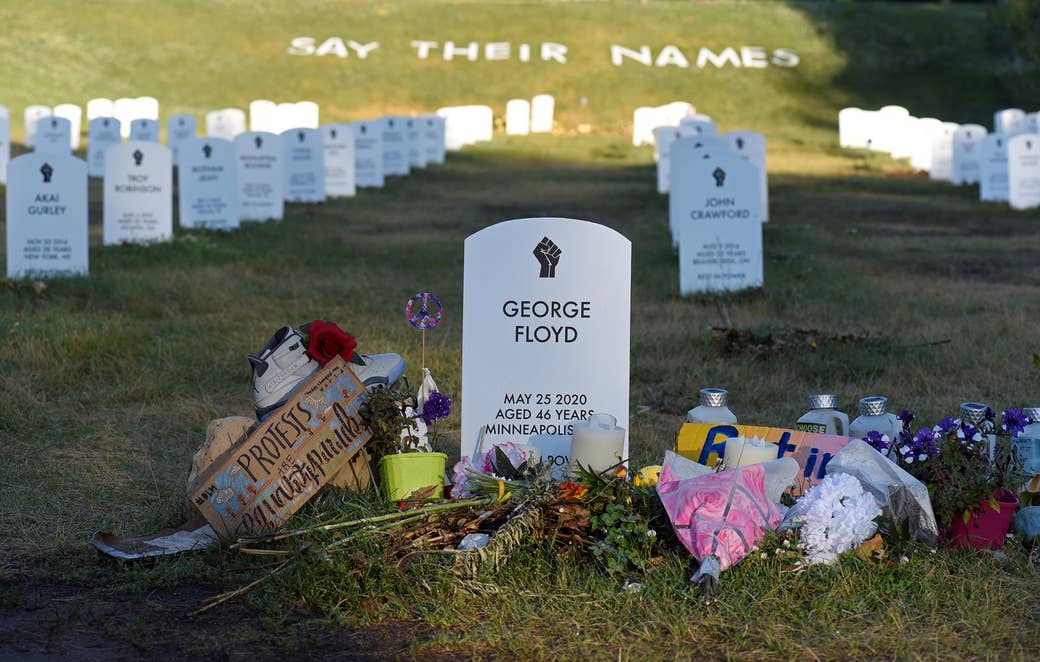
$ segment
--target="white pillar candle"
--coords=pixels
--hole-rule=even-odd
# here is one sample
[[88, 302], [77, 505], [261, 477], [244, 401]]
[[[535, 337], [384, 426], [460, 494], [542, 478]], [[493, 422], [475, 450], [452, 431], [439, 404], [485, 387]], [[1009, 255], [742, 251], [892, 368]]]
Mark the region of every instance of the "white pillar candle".
[[726, 442], [724, 453], [724, 464], [726, 469], [732, 469], [777, 459], [779, 450], [777, 445], [756, 437], [746, 439], [742, 437], [730, 437]]
[[587, 420], [575, 423], [570, 454], [570, 467], [572, 472], [577, 471], [578, 464], [597, 472], [603, 472], [627, 458], [621, 457], [624, 447], [625, 429], [616, 426], [616, 418], [610, 414], [594, 413]]

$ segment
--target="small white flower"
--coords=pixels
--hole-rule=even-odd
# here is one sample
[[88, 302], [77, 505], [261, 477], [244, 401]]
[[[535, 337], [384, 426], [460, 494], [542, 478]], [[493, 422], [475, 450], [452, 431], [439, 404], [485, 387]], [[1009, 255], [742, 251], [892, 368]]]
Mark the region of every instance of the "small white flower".
[[907, 456], [909, 457], [904, 457], [904, 461], [908, 464], [912, 464], [914, 462], [914, 458], [911, 456]]
[[881, 438], [882, 441], [887, 443], [888, 442], [890, 441], [890, 437], [886, 434], [883, 434]]
[[929, 458], [928, 457], [927, 454], [923, 453], [918, 456], [918, 461], [924, 461]]
[[790, 547], [790, 543], [791, 544], [789, 539], [784, 539], [782, 543], [784, 547]]
[[653, 529], [648, 529], [646, 533], [647, 537], [650, 538], [655, 538], [657, 534], [655, 530]]
[[905, 455], [910, 451], [909, 447], [905, 445], [903, 445], [899, 447], [899, 452]]
[[905, 564], [909, 563], [909, 558], [905, 555], [900, 557], [900, 562], [901, 564]]
[[768, 558], [768, 554], [766, 552], [762, 552], [760, 555], [761, 560], [762, 559], [766, 559]]

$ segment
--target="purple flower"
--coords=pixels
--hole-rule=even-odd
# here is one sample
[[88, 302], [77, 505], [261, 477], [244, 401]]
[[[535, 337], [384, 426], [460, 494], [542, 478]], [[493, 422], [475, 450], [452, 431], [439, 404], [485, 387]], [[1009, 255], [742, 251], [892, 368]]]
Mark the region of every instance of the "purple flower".
[[1019, 408], [1012, 407], [1002, 412], [1002, 421], [1001, 429], [1012, 436], [1017, 436], [1023, 431], [1029, 420]]
[[475, 468], [469, 457], [464, 457], [453, 467], [453, 486], [450, 495], [453, 499], [462, 499], [473, 495], [469, 482], [469, 471]]
[[878, 431], [872, 430], [862, 439], [880, 453], [887, 454], [890, 440], [887, 435], [884, 435]]
[[904, 429], [908, 429], [910, 424], [915, 418], [914, 414], [908, 410], [904, 409], [899, 414], [897, 418], [901, 421]]
[[905, 464], [911, 464], [915, 462], [922, 462], [938, 454], [938, 450], [935, 444], [936, 438], [935, 432], [931, 429], [925, 427], [918, 430], [916, 434], [912, 435], [907, 441], [906, 437], [897, 449], [898, 454]]
[[995, 420], [995, 413], [988, 405], [985, 412], [985, 420], [991, 422]]
[[941, 420], [933, 429], [933, 431], [940, 435], [947, 436], [957, 428], [957, 424], [952, 418], [946, 417]]
[[451, 414], [451, 399], [435, 391], [428, 397], [423, 406], [422, 418], [428, 425], [434, 421], [445, 418]]

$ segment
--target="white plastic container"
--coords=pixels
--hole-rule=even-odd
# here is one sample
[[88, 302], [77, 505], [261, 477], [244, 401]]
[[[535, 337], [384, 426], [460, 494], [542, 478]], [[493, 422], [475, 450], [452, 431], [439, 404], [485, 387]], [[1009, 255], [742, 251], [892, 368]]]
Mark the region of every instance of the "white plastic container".
[[1040, 407], [1023, 408], [1023, 413], [1033, 422], [1027, 425], [1015, 440], [1014, 444], [1019, 460], [1023, 463], [1022, 471], [1029, 479], [1040, 473]]
[[832, 394], [809, 395], [810, 411], [799, 418], [796, 424], [796, 429], [800, 431], [824, 434], [849, 436], [849, 419], [847, 415], [837, 409], [837, 396]]
[[887, 398], [882, 396], [863, 397], [859, 402], [860, 416], [853, 420], [849, 427], [849, 436], [859, 439], [866, 437], [869, 432], [876, 431], [888, 437], [890, 443], [894, 443], [898, 439], [898, 435], [901, 429], [901, 422], [896, 415], [887, 412]]
[[720, 388], [706, 388], [699, 391], [699, 406], [688, 411], [686, 420], [690, 423], [713, 424], [737, 424], [737, 418], [728, 408], [728, 391]]
[[961, 404], [960, 409], [960, 420], [975, 427], [982, 434], [988, 445], [988, 459], [992, 461], [994, 456], [996, 441], [995, 434], [992, 433], [992, 423], [987, 422], [985, 418], [986, 412], [989, 408], [987, 404], [975, 402], [966, 402]]

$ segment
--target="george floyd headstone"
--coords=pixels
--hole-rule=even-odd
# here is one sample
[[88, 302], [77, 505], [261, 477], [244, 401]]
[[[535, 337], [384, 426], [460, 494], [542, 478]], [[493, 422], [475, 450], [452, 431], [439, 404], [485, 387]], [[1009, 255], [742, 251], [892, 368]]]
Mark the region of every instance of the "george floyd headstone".
[[282, 220], [284, 214], [284, 150], [281, 136], [266, 132], [245, 132], [236, 136], [233, 143], [236, 162], [236, 179], [238, 188], [239, 220], [248, 221]]
[[319, 129], [296, 128], [285, 132], [281, 135], [284, 155], [284, 195], [287, 202], [324, 202], [326, 197], [324, 175], [325, 170], [323, 136]]
[[1028, 209], [1040, 206], [1040, 134], [1020, 134], [1008, 139], [1008, 189], [1010, 206], [1015, 209]]
[[958, 185], [979, 183], [980, 167], [980, 149], [982, 141], [986, 134], [985, 128], [976, 124], [963, 124], [953, 133], [952, 169], [951, 178], [952, 183]]
[[[689, 185], [681, 179], [677, 179], [676, 159], [684, 163], [703, 158], [710, 158], [710, 154], [733, 154], [727, 141], [717, 136], [690, 136], [686, 135], [673, 142], [671, 148], [669, 156], [669, 192], [679, 191], [676, 186], [683, 188]], [[677, 205], [680, 198], [670, 194], [669, 201], [669, 225], [673, 246], [678, 248], [680, 236], [680, 220], [683, 214]]]
[[274, 102], [268, 100], [260, 99], [252, 101], [249, 105], [249, 129], [253, 132], [258, 132], [279, 133], [277, 126], [276, 112], [277, 106]]
[[681, 120], [678, 126], [683, 136], [718, 136], [718, 131], [717, 126], [707, 115], [692, 115]]
[[6, 111], [3, 107], [4, 112], [0, 114], [0, 184], [6, 185], [7, 181], [7, 172], [10, 159], [10, 118]]
[[179, 165], [179, 148], [186, 142], [197, 137], [197, 123], [194, 116], [185, 114], [176, 114], [167, 119], [167, 145], [171, 151], [172, 161], [174, 165]]
[[27, 153], [13, 159], [9, 164], [6, 203], [7, 276], [11, 278], [81, 275], [88, 274], [88, 221], [86, 164], [70, 154], [66, 153]]
[[120, 121], [121, 130], [123, 138], [128, 138], [130, 129], [130, 123], [137, 118], [138, 107], [137, 100], [133, 98], [117, 98], [113, 103], [113, 107], [112, 112], [114, 117]]
[[24, 112], [24, 122], [25, 144], [28, 147], [35, 147], [35, 138], [37, 130], [37, 123], [43, 119], [52, 115], [51, 107], [39, 105], [29, 105]]
[[679, 127], [667, 126], [653, 128], [653, 142], [657, 164], [657, 191], [663, 194], [669, 192], [670, 178], [670, 155], [672, 144], [682, 137]]
[[131, 123], [131, 127], [129, 139], [132, 141], [147, 142], [154, 142], [158, 143], [160, 139], [160, 127], [157, 120], [146, 118], [136, 118]]
[[725, 133], [722, 137], [728, 141], [731, 151], [751, 161], [758, 169], [760, 174], [763, 222], [769, 222], [769, 207], [766, 140], [764, 135], [753, 131], [741, 130]]
[[[563, 470], [569, 462], [570, 438], [575, 423], [596, 412], [617, 416], [617, 425], [628, 430], [631, 278], [631, 241], [610, 228], [585, 221], [560, 218], [528, 218], [497, 223], [466, 238], [464, 270], [462, 389], [467, 400], [462, 412], [461, 455], [467, 457], [507, 441], [534, 445], [541, 450], [541, 458]], [[628, 459], [627, 438], [622, 459]]]
[[355, 182], [357, 187], [369, 187], [380, 188], [384, 186], [382, 139], [382, 131], [379, 120], [373, 121], [358, 121], [350, 124], [355, 136]]
[[553, 129], [555, 101], [553, 95], [543, 94], [534, 96], [531, 102], [531, 114], [530, 133], [549, 133]]
[[103, 228], [104, 245], [127, 243], [145, 243], [169, 241], [173, 234], [172, 201], [172, 162], [170, 150], [165, 146], [153, 141], [131, 141], [111, 146], [105, 154]]
[[80, 140], [82, 117], [82, 110], [78, 105], [70, 104], [60, 104], [54, 107], [53, 115], [68, 120], [70, 125], [70, 149], [74, 151], [80, 147]]
[[229, 141], [239, 134], [246, 131], [246, 119], [244, 111], [234, 108], [227, 108], [206, 113], [206, 132], [209, 137], [222, 138]]
[[410, 162], [408, 154], [408, 144], [405, 124], [402, 117], [394, 116], [383, 116], [379, 121], [381, 132], [383, 160], [383, 175], [407, 175], [410, 171]]
[[445, 137], [446, 123], [444, 118], [433, 114], [428, 114], [418, 118], [422, 121], [420, 136], [427, 164], [441, 164], [445, 163]]
[[993, 133], [985, 136], [980, 147], [980, 201], [1008, 202], [1008, 157], [1007, 142], [1010, 136], [998, 133]]
[[943, 181], [951, 181], [953, 176], [953, 146], [954, 134], [960, 125], [949, 122], [943, 122], [934, 138], [932, 145], [931, 169], [928, 174], [932, 180]]
[[994, 114], [994, 132], [1013, 135], [1027, 131], [1026, 122], [1026, 114], [1024, 110], [1016, 108], [998, 110]]
[[426, 168], [427, 162], [421, 139], [421, 122], [419, 118], [411, 117], [405, 118], [406, 134], [408, 145], [408, 150], [410, 167], [415, 168]]
[[105, 173], [105, 158], [107, 151], [111, 146], [121, 143], [122, 139], [119, 121], [113, 117], [98, 117], [89, 121], [88, 132], [87, 165], [89, 177], [103, 177]]
[[41, 119], [36, 125], [36, 132], [34, 140], [34, 150], [41, 153], [51, 153], [70, 154], [70, 137], [71, 125], [68, 119], [52, 116]]
[[528, 135], [530, 131], [531, 106], [530, 102], [525, 99], [510, 99], [506, 105], [506, 115], [505, 126], [507, 135]]
[[95, 98], [88, 100], [86, 107], [86, 114], [88, 122], [97, 118], [106, 117], [115, 117], [114, 112], [114, 105], [112, 100], [105, 98]]
[[239, 226], [237, 171], [233, 144], [223, 139], [206, 137], [191, 139], [181, 144], [179, 152], [178, 180], [179, 200], [178, 210], [181, 228], [201, 228], [231, 230]]
[[942, 133], [942, 122], [935, 118], [916, 118], [910, 136], [910, 164], [916, 171], [930, 172], [932, 165], [932, 147], [935, 140]]
[[354, 135], [350, 126], [343, 124], [330, 124], [321, 127], [323, 138], [325, 176], [325, 194], [330, 197], [352, 197], [356, 195], [355, 172]]
[[762, 286], [763, 280], [762, 218], [758, 170], [750, 161], [727, 152], [685, 149], [682, 140], [673, 146], [671, 208], [676, 220], [679, 238], [679, 274], [681, 294], [736, 290]]

